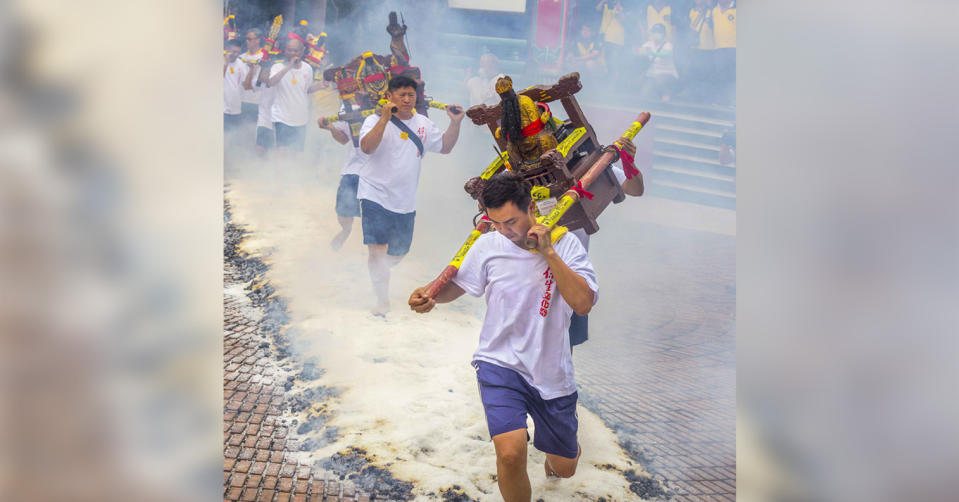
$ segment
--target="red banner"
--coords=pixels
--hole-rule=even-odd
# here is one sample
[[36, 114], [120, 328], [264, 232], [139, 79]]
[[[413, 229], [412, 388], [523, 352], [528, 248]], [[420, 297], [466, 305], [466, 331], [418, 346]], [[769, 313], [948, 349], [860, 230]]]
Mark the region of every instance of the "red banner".
[[535, 24], [535, 38], [533, 43], [536, 48], [544, 48], [548, 47], [552, 50], [557, 50], [561, 48], [568, 0], [538, 0], [537, 4]]

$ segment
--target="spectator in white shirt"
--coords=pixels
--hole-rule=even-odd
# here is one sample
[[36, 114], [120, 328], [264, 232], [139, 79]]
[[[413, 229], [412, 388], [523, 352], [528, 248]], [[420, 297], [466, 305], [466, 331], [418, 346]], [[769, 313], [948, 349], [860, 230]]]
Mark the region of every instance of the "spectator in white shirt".
[[498, 59], [493, 53], [486, 53], [480, 58], [478, 73], [474, 75], [471, 67], [466, 68], [466, 78], [464, 85], [469, 94], [469, 105], [473, 106], [481, 104], [485, 104], [489, 106], [493, 106], [500, 102], [500, 98], [495, 90], [495, 84], [498, 78], [504, 76], [499, 72], [498, 63]]
[[408, 252], [411, 244], [415, 217], [416, 194], [423, 155], [427, 152], [449, 153], [457, 142], [461, 122], [465, 115], [459, 106], [453, 105], [446, 110], [451, 122], [443, 134], [431, 120], [415, 111], [417, 82], [407, 77], [398, 76], [389, 80], [386, 97], [390, 101], [379, 112], [366, 118], [359, 134], [361, 151], [369, 158], [360, 170], [357, 196], [361, 203], [361, 218], [365, 243], [369, 248], [369, 269], [377, 302], [372, 313], [383, 317], [389, 310], [388, 287], [391, 267], [399, 263]]
[[640, 91], [640, 97], [644, 99], [659, 99], [666, 101], [670, 100], [670, 95], [678, 80], [678, 73], [674, 62], [673, 47], [671, 43], [666, 40], [666, 27], [662, 24], [655, 24], [650, 31], [650, 39], [638, 50], [638, 54], [647, 56], [651, 63], [647, 71], [645, 80]]

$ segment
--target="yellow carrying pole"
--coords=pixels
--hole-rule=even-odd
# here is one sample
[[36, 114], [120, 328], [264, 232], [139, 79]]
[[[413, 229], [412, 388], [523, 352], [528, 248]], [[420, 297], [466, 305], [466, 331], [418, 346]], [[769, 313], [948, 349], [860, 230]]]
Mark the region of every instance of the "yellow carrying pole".
[[[565, 214], [570, 207], [580, 199], [580, 194], [571, 188], [561, 198], [556, 205], [544, 219], [542, 223], [551, 230]], [[616, 157], [616, 152], [604, 152], [594, 163], [579, 180], [581, 188], [585, 190], [596, 178]], [[637, 118], [621, 136], [632, 140], [648, 121], [650, 117], [649, 112], [642, 112]], [[528, 236], [525, 243], [528, 249], [536, 249], [539, 240], [534, 236]], [[622, 147], [617, 140], [616, 145]]]
[[367, 110], [363, 110], [359, 112], [351, 112], [334, 115], [332, 115], [326, 118], [327, 123], [331, 123], [344, 120], [349, 120], [355, 117], [365, 118], [375, 113], [375, 109], [369, 109]]
[[455, 113], [459, 113], [461, 109], [458, 106], [430, 100], [428, 103], [428, 106], [434, 108], [444, 110], [450, 109]]
[[470, 248], [480, 236], [488, 231], [491, 223], [485, 215], [471, 232], [467, 239], [444, 270], [439, 275], [435, 280], [430, 283], [425, 294], [426, 298], [434, 298], [445, 285], [457, 274], [458, 270]]

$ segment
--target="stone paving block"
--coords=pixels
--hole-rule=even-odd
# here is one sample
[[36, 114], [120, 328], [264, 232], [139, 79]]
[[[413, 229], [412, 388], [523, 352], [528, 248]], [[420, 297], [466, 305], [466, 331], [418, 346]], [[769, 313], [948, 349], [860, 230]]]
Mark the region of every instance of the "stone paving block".
[[238, 487], [229, 488], [225, 497], [228, 500], [234, 501], [239, 500], [242, 493], [242, 488]]
[[295, 482], [294, 492], [299, 493], [306, 493], [309, 486], [308, 481], [304, 479], [300, 479]]

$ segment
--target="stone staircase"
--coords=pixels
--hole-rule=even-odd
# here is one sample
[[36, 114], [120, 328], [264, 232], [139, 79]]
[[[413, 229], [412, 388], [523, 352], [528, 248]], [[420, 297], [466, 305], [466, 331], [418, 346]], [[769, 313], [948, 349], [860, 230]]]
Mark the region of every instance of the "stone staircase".
[[647, 181], [647, 195], [734, 210], [736, 205], [736, 168], [734, 164], [724, 166], [717, 161], [723, 131], [735, 131], [735, 110], [729, 108], [676, 103], [657, 103], [648, 107], [654, 118], [655, 132], [653, 151], [653, 169]]

